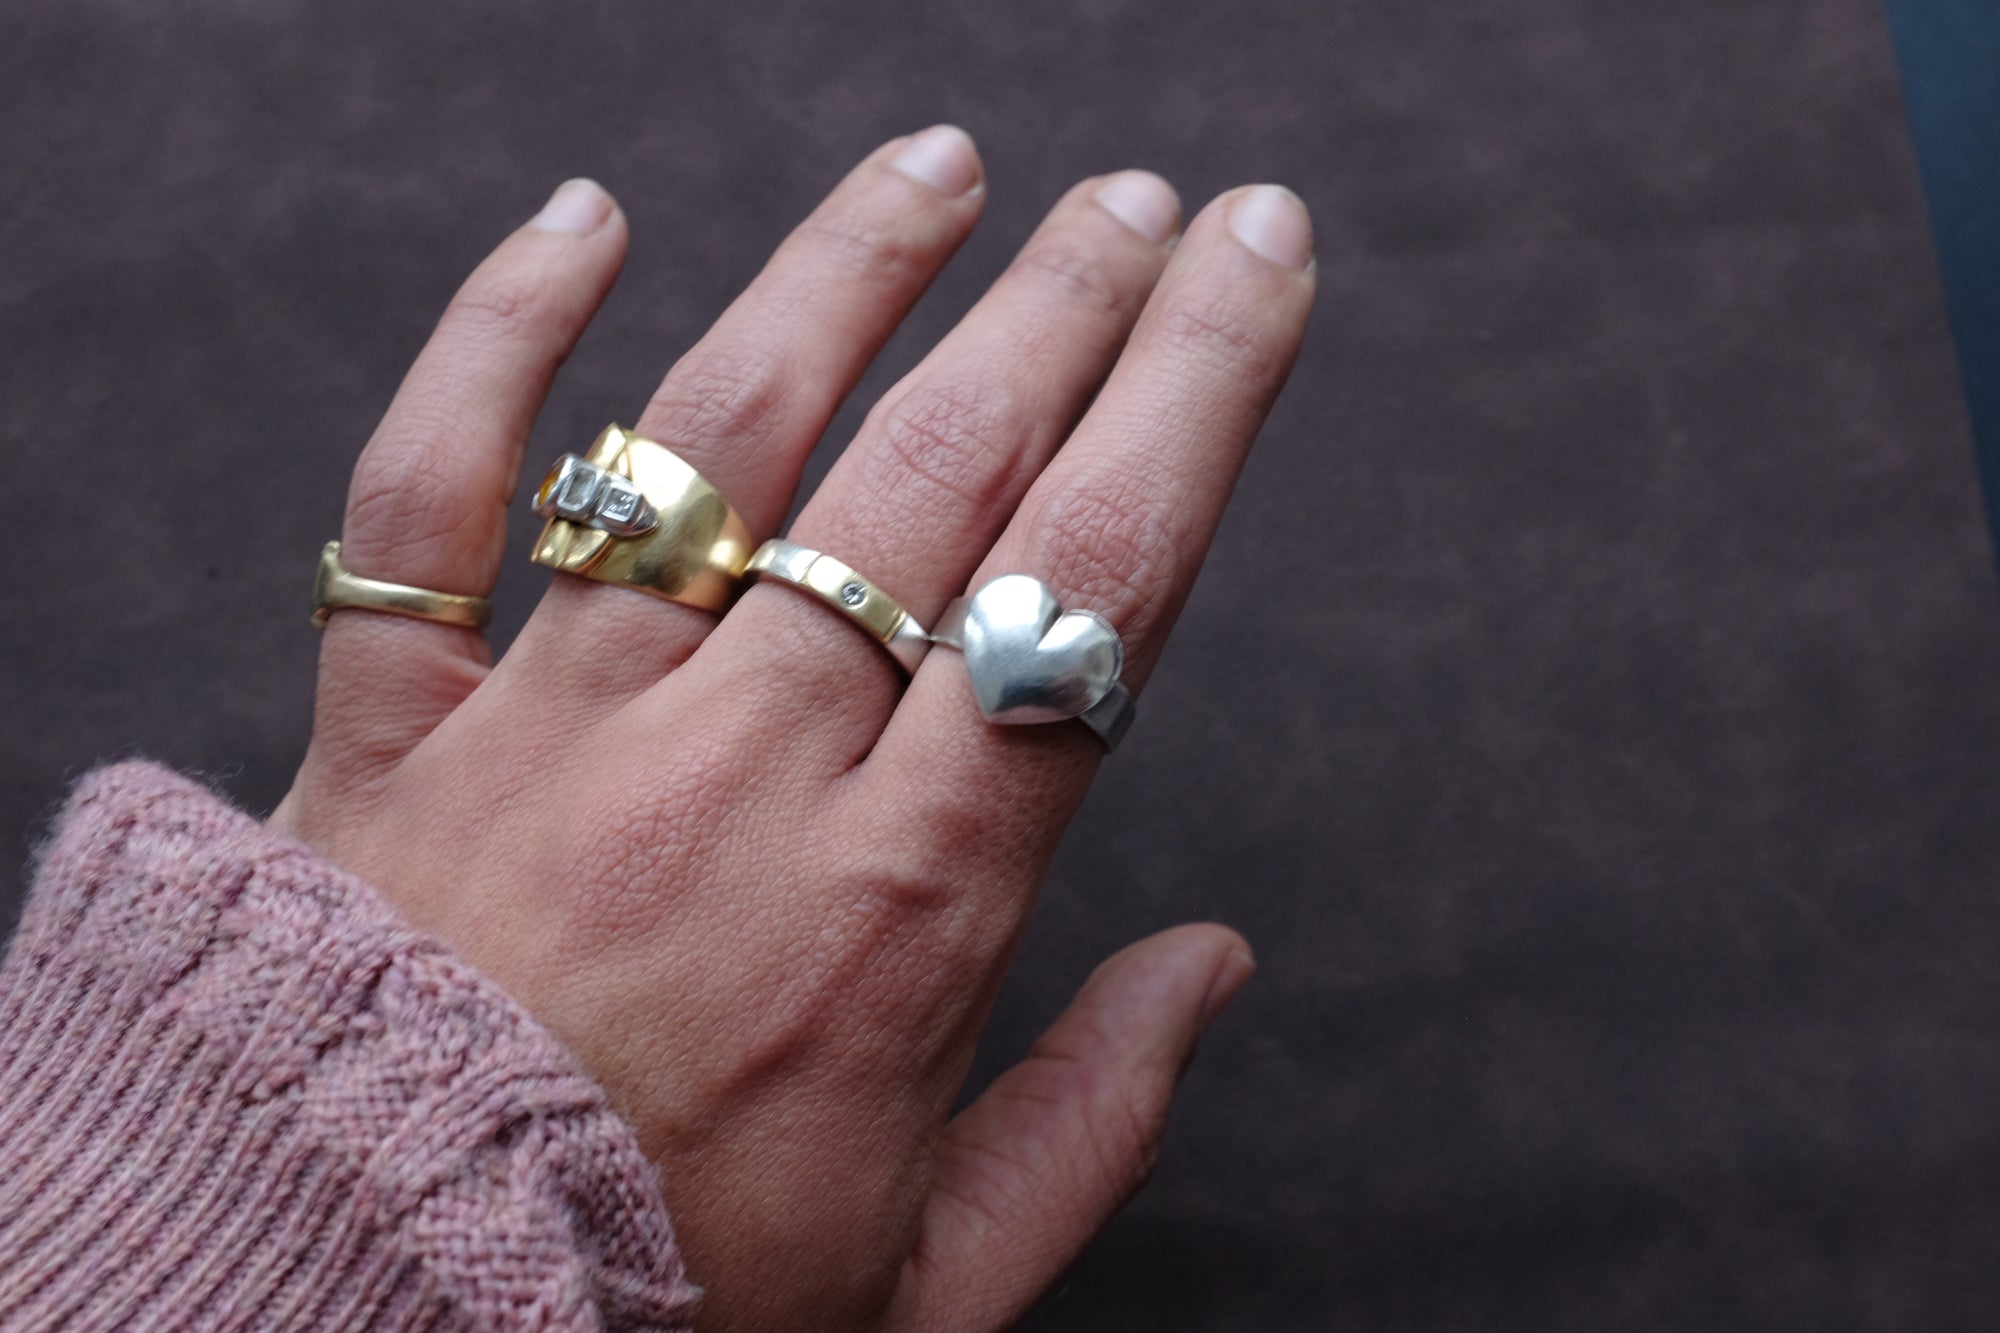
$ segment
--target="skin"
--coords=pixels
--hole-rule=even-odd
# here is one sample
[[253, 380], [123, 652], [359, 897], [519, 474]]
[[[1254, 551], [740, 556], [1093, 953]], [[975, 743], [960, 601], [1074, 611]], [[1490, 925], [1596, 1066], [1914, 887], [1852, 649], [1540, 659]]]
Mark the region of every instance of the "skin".
[[[324, 635], [313, 743], [273, 822], [364, 879], [504, 985], [582, 1060], [658, 1162], [708, 1329], [992, 1329], [1016, 1319], [1144, 1181], [1157, 1154], [1172, 1090], [1202, 1029], [1252, 973], [1248, 945], [1220, 925], [1186, 925], [1135, 943], [1103, 964], [1030, 1055], [957, 1116], [951, 1115], [984, 1020], [1056, 846], [1103, 756], [1080, 724], [992, 727], [979, 718], [959, 655], [941, 648], [907, 681], [881, 647], [798, 590], [757, 583], [723, 617], [559, 575], [502, 662], [475, 632], [362, 611], [334, 615]], [[1100, 611], [1124, 636], [1127, 684], [1141, 689], [1195, 577], [1244, 456], [1295, 357], [1313, 291], [1309, 222], [1295, 199], [1272, 186], [1226, 192], [1178, 234], [1179, 202], [1157, 176], [1128, 172], [1082, 182], [1057, 204], [1004, 275], [926, 359], [876, 405], [788, 535], [860, 568], [927, 624], [951, 597], [1005, 571], [1039, 576], [1065, 605]], [[942, 127], [884, 145], [845, 178], [662, 383], [636, 424], [696, 465], [763, 539], [787, 514], [805, 457], [874, 354], [975, 223], [986, 191], [975, 150], [960, 131]], [[505, 511], [546, 389], [623, 264], [627, 226], [608, 194], [575, 182], [480, 266], [446, 312], [356, 466], [341, 539], [355, 573], [452, 592], [489, 594], [503, 556]]]

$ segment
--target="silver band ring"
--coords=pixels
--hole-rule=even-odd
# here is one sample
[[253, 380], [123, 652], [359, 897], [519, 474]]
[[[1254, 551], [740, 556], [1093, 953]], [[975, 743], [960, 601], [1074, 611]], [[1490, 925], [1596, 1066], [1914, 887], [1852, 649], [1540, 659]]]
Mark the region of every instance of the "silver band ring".
[[931, 646], [931, 637], [900, 605], [865, 577], [831, 556], [784, 540], [773, 540], [765, 542], [752, 556], [746, 572], [778, 580], [801, 589], [842, 614], [882, 645], [906, 671], [914, 673]]
[[1123, 665], [1123, 642], [1107, 620], [1091, 611], [1064, 609], [1046, 586], [1028, 575], [1012, 574], [995, 578], [970, 596], [956, 599], [945, 610], [931, 638], [962, 651], [979, 708], [989, 722], [1006, 725], [1077, 719], [1090, 729], [1109, 751], [1114, 751], [1136, 716], [1136, 702], [1119, 678]]

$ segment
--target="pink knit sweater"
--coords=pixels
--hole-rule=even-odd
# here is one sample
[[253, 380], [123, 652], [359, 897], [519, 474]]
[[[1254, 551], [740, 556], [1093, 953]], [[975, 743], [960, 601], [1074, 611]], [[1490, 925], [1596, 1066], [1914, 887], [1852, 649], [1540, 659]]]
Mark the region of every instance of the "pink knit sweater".
[[698, 1295], [685, 1278], [655, 1173], [597, 1088], [524, 1010], [436, 942], [403, 925], [370, 889], [192, 783], [158, 767], [132, 762], [99, 771], [80, 784], [41, 857], [24, 918], [0, 970], [0, 1329], [686, 1329]]

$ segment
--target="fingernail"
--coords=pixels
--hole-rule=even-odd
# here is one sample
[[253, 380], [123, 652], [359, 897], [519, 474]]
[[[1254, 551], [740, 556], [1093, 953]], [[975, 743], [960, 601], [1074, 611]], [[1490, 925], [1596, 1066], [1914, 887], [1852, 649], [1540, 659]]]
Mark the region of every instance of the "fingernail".
[[613, 202], [606, 191], [594, 181], [578, 178], [563, 182], [530, 224], [536, 228], [550, 232], [584, 234], [594, 231], [610, 216]]
[[1179, 210], [1177, 197], [1166, 181], [1148, 171], [1123, 171], [1111, 177], [1099, 187], [1094, 196], [1098, 204], [1130, 229], [1154, 243], [1164, 243], [1177, 229]]
[[1213, 979], [1202, 1004], [1201, 1023], [1204, 1028], [1211, 1024], [1254, 974], [1256, 969], [1254, 958], [1247, 949], [1238, 949], [1229, 954]]
[[919, 133], [899, 150], [889, 163], [897, 171], [954, 199], [965, 194], [979, 181], [979, 162], [972, 140], [966, 132], [953, 125], [938, 125]]
[[1282, 186], [1260, 185], [1248, 190], [1234, 202], [1229, 213], [1230, 229], [1240, 242], [1255, 253], [1275, 264], [1297, 271], [1303, 271], [1312, 258], [1312, 228], [1306, 209], [1296, 195]]

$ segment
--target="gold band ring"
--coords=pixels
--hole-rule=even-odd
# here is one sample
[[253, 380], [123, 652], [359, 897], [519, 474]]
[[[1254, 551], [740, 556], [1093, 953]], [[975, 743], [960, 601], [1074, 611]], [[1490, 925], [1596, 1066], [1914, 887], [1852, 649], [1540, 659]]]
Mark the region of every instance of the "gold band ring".
[[357, 576], [345, 570], [339, 558], [341, 542], [332, 540], [323, 547], [313, 587], [312, 624], [322, 630], [333, 611], [350, 608], [376, 611], [472, 629], [484, 629], [491, 617], [491, 601], [482, 597], [443, 593], [427, 589]]
[[535, 563], [705, 610], [725, 609], [744, 574], [753, 546], [747, 527], [726, 500], [687, 462], [660, 444], [611, 424], [583, 457], [565, 456], [547, 475], [535, 495], [535, 511], [548, 519], [531, 555]]
[[855, 623], [877, 641], [908, 671], [913, 674], [930, 647], [930, 636], [904, 609], [869, 580], [835, 558], [781, 539], [764, 542], [749, 562], [749, 573], [774, 578], [808, 592]]

